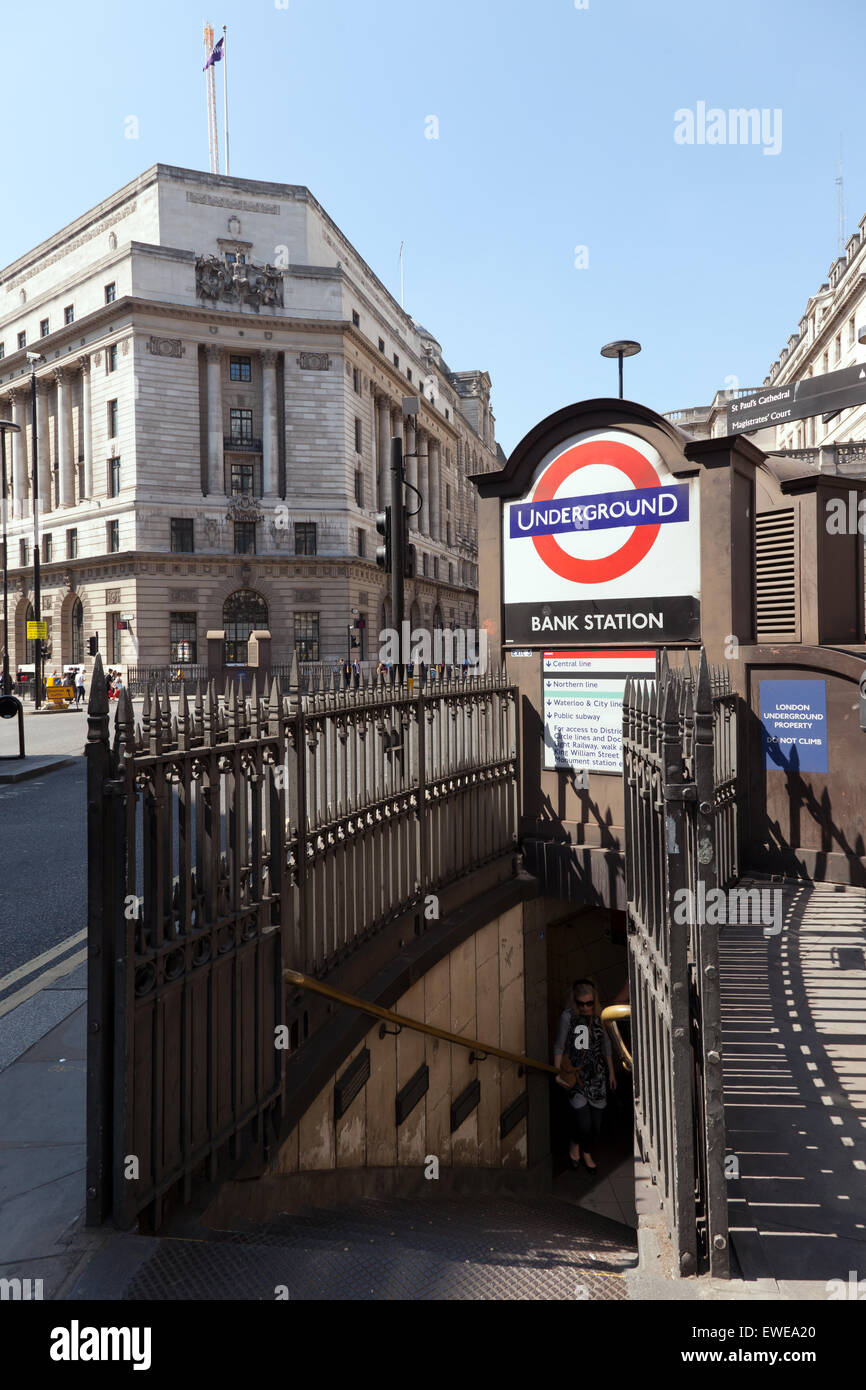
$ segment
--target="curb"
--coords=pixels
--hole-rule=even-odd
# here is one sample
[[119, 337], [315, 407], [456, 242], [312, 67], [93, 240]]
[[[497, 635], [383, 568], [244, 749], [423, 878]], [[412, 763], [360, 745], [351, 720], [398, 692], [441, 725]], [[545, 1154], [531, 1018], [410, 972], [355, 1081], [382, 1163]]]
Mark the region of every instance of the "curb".
[[38, 765], [26, 767], [16, 771], [2, 771], [2, 761], [0, 761], [0, 785], [5, 784], [17, 783], [73, 764], [79, 759], [70, 755], [65, 757], [47, 758]]

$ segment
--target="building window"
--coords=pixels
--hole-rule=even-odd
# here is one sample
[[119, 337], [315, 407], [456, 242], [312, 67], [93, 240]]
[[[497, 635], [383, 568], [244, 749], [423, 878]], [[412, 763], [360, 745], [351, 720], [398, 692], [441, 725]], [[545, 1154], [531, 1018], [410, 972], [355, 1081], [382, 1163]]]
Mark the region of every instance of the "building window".
[[853, 315], [849, 320], [848, 325], [848, 345], [849, 347], [854, 345], [856, 336], [855, 329], [855, 319]]
[[412, 369], [407, 367], [406, 371], [407, 379], [411, 382], [413, 378], [412, 375]]
[[0, 360], [5, 356], [5, 344], [2, 342], [0, 342]]
[[117, 370], [118, 360], [118, 346], [116, 343], [109, 346], [106, 351], [106, 368], [108, 373], [112, 373]]
[[835, 339], [835, 361], [838, 365], [841, 359], [842, 343], [842, 336], [840, 332]]
[[18, 350], [26, 348], [26, 332], [23, 331], [18, 333], [17, 340]]
[[74, 323], [74, 305], [69, 305], [64, 307], [64, 323], [67, 325]]
[[247, 356], [230, 356], [230, 377], [231, 381], [246, 382], [251, 382], [251, 359]]
[[47, 318], [40, 321], [40, 336], [43, 337], [49, 336], [50, 330], [50, 322]]
[[236, 496], [247, 496], [252, 497], [256, 495], [255, 478], [255, 468], [252, 462], [232, 463], [231, 470], [231, 495]]
[[118, 553], [120, 549], [119, 524], [119, 520], [116, 519], [108, 521], [107, 526], [108, 553]]
[[354, 444], [355, 452], [360, 454], [362, 451], [362, 423], [359, 417], [355, 417], [354, 426]]
[[234, 554], [256, 554], [256, 523], [251, 521], [234, 521]]
[[446, 497], [446, 508], [450, 510], [451, 506], [451, 491], [450, 484], [446, 484], [446, 489], [445, 487]]
[[448, 575], [449, 583], [453, 584], [453, 564], [449, 562], [448, 569]]
[[195, 612], [170, 612], [170, 665], [194, 664], [197, 660], [196, 629], [197, 616]]
[[78, 541], [77, 528], [66, 530], [66, 559], [75, 559], [78, 555]]
[[294, 617], [295, 637], [295, 648], [299, 662], [316, 662], [320, 660], [319, 649], [319, 612], [296, 612]]
[[363, 528], [358, 528], [357, 533], [357, 552], [359, 557], [364, 557], [366, 553], [366, 545], [365, 547], [366, 534]]
[[121, 663], [122, 658], [122, 630], [118, 626], [121, 620], [119, 612], [107, 612], [106, 617], [108, 660], [110, 666]]
[[307, 523], [295, 523], [295, 555], [317, 555], [317, 523]]
[[71, 660], [73, 664], [81, 664], [84, 659], [84, 638], [83, 629], [84, 621], [83, 606], [81, 600], [76, 597], [71, 610]]
[[105, 303], [108, 304], [115, 302], [116, 298], [116, 282], [111, 282], [105, 286]]
[[352, 310], [352, 322], [354, 326], [359, 327], [360, 325], [360, 316], [358, 310]]
[[829, 351], [825, 351], [823, 354], [822, 363], [822, 372], [827, 373], [829, 369]]
[[360, 469], [355, 469], [355, 479], [354, 485], [355, 497], [356, 506], [363, 507], [363, 475]]
[[380, 352], [385, 353], [385, 343], [383, 339], [379, 337], [378, 344], [378, 348]]
[[238, 251], [232, 252], [225, 252], [225, 260], [227, 265], [242, 265], [246, 264], [246, 258], [245, 254]]
[[46, 533], [42, 539], [42, 558], [45, 563], [50, 562], [53, 558], [52, 554], [53, 548], [53, 538], [51, 533]]
[[267, 630], [269, 626], [269, 616], [267, 603], [257, 591], [242, 589], [230, 594], [223, 605], [223, 627], [225, 631], [225, 660], [228, 665], [245, 664], [247, 660], [249, 635], [254, 631]]
[[108, 432], [108, 438], [116, 438], [118, 431], [118, 400], [114, 399], [107, 402]]
[[399, 368], [400, 364], [400, 360], [398, 354], [395, 353], [393, 356], [393, 362], [395, 367]]
[[433, 561], [433, 577], [438, 580], [439, 574], [439, 564], [438, 557], [434, 556]]
[[19, 540], [19, 560], [20, 566], [25, 567], [29, 566], [29, 542], [25, 539]]
[[108, 496], [115, 499], [119, 494], [121, 485], [120, 472], [120, 466], [121, 462], [119, 457], [113, 457], [108, 460]]
[[361, 376], [360, 371], [357, 367], [353, 367], [353, 389], [356, 394], [361, 394]]
[[194, 519], [180, 518], [170, 518], [171, 551], [175, 553], [194, 553]]
[[423, 553], [422, 558], [422, 573], [424, 577], [427, 577], [428, 571], [428, 557], [427, 553]]
[[253, 436], [252, 431], [253, 423], [252, 410], [231, 408], [230, 413], [230, 429], [232, 442], [251, 442]]

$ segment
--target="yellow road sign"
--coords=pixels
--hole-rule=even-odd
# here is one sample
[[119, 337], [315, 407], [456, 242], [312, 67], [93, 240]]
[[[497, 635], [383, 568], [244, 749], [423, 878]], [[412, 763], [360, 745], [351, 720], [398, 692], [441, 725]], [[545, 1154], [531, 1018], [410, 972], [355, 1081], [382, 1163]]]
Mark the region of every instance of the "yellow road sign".
[[27, 640], [39, 639], [47, 640], [47, 621], [37, 621], [29, 620], [26, 625], [27, 629]]

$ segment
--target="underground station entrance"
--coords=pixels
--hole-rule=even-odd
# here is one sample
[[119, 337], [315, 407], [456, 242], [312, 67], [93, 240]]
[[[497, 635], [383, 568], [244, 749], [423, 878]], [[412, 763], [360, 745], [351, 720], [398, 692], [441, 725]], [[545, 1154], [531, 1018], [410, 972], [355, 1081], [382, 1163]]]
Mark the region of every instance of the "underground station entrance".
[[[864, 712], [864, 570], [862, 537], [825, 523], [830, 513], [856, 517], [862, 482], [773, 458], [740, 436], [694, 441], [643, 405], [603, 398], [572, 405], [537, 424], [498, 473], [478, 475], [481, 661], [468, 667], [302, 692], [296, 676], [246, 693], [208, 689], [173, 715], [157, 691], [137, 724], [124, 695], [112, 741], [101, 681], [94, 679], [89, 714], [88, 1220], [156, 1236], [204, 1231], [208, 1255], [225, 1234], [235, 1254], [248, 1227], [259, 1250], [355, 1233], [364, 1246], [377, 1219], [405, 1234], [415, 1297], [571, 1297], [562, 1248], [601, 1251], [585, 1297], [612, 1297], [638, 1252], [669, 1278], [770, 1279], [800, 1287], [857, 1267], [866, 1191], [863, 1035], [866, 860], [862, 811]], [[192, 1246], [177, 1255], [144, 1254], [126, 1287], [147, 1298], [149, 1261], [167, 1260], [181, 1298]], [[485, 1269], [474, 1292], [453, 1280], [459, 1232]], [[496, 1293], [492, 1239], [508, 1279]], [[296, 1288], [313, 1288], [309, 1269], [295, 1266]], [[427, 1244], [416, 1230], [423, 1204]]]

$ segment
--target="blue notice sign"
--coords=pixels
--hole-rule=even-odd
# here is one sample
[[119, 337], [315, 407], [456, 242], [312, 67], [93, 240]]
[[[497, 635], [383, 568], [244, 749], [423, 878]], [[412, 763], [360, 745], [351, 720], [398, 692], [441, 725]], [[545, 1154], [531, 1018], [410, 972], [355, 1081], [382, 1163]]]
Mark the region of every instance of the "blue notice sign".
[[764, 766], [766, 770], [802, 771], [828, 773], [828, 754], [826, 720], [826, 682], [821, 680], [760, 681], [760, 714], [763, 732]]
[[667, 486], [637, 488], [621, 491], [516, 504], [510, 507], [510, 538], [552, 535], [580, 530], [584, 531], [641, 526], [657, 526], [663, 523], [689, 522], [689, 484], [674, 484]]

